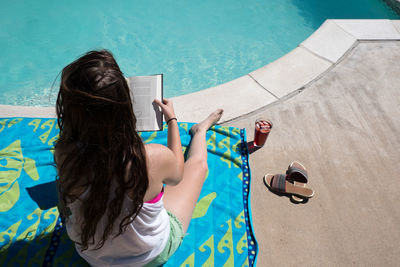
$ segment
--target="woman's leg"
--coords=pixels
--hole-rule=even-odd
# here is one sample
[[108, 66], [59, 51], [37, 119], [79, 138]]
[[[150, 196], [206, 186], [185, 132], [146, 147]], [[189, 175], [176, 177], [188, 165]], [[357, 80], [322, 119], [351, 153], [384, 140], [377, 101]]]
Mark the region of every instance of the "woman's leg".
[[207, 163], [207, 155], [206, 134], [207, 130], [221, 118], [223, 111], [222, 109], [218, 109], [207, 117], [205, 120], [195, 125], [191, 128], [192, 138], [188, 153], [188, 157], [184, 165], [184, 172], [182, 181], [176, 186], [165, 186], [163, 201], [166, 209], [176, 215], [182, 223], [184, 232], [186, 233], [196, 204], [204, 182], [208, 168]]

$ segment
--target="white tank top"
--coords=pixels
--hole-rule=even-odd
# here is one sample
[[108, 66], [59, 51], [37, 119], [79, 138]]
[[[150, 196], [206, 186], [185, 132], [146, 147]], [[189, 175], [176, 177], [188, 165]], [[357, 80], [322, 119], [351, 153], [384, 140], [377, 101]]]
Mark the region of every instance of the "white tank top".
[[[126, 215], [121, 214], [116, 221], [111, 235], [105, 242], [103, 248], [96, 250], [92, 250], [96, 245], [89, 245], [89, 249], [82, 252], [79, 245], [75, 244], [76, 249], [80, 256], [93, 266], [142, 266], [148, 263], [160, 254], [165, 247], [169, 237], [170, 231], [170, 226], [169, 217], [164, 207], [162, 197], [157, 203], [144, 203], [142, 208], [137, 216], [131, 224], [127, 226], [126, 231], [115, 238], [111, 238], [119, 231], [119, 223]], [[80, 215], [79, 208], [84, 197], [88, 191], [86, 191], [81, 197], [69, 205], [71, 213], [66, 223], [66, 230], [71, 240], [75, 242], [80, 242], [81, 223], [82, 219]], [[101, 239], [106, 223], [106, 216], [103, 216], [98, 224], [94, 239], [96, 244]], [[132, 201], [126, 196], [121, 210], [127, 212]]]

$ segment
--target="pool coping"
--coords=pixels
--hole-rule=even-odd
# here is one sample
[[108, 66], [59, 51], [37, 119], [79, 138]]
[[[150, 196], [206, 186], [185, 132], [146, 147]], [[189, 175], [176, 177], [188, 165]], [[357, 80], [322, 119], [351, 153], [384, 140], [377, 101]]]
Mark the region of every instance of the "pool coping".
[[[359, 41], [400, 40], [400, 20], [379, 19], [375, 20], [343, 20], [329, 19], [324, 22], [315, 32], [293, 50], [273, 62], [268, 64], [241, 77], [226, 83], [196, 92], [171, 98], [174, 104], [176, 116], [181, 121], [199, 122], [217, 108], [224, 108], [224, 113], [220, 123], [226, 122], [258, 110], [303, 89], [306, 85], [321, 77], [341, 60], [346, 53], [354, 48]], [[54, 107], [38, 107], [22, 106], [0, 105], [0, 117], [41, 117], [52, 118], [56, 116]]]

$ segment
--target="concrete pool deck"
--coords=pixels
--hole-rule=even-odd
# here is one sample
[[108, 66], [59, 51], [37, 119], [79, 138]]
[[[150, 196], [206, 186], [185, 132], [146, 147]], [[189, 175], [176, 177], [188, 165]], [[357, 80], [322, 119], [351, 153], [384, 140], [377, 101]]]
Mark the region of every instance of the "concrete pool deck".
[[[268, 118], [275, 124], [265, 146], [249, 155], [252, 176], [250, 196], [254, 229], [259, 245], [258, 266], [400, 266], [400, 208], [400, 95], [400, 41], [372, 41], [358, 43], [338, 64], [319, 79], [307, 85], [302, 91], [253, 113], [223, 124], [247, 129], [248, 141], [253, 141], [255, 119], [259, 117]], [[261, 179], [268, 173], [284, 173], [289, 164], [295, 160], [302, 162], [309, 171], [309, 186], [315, 190], [315, 196], [305, 204], [294, 204], [285, 196], [279, 196], [269, 191]]]
[[[382, 20], [327, 20], [317, 31], [290, 53], [270, 64], [245, 76], [225, 84], [195, 93], [173, 98], [177, 116], [181, 121], [198, 121], [217, 107], [225, 108], [223, 125], [246, 128], [249, 142], [253, 138], [254, 122], [257, 117], [267, 117], [273, 121], [274, 127], [265, 146], [249, 155], [252, 174], [251, 200], [254, 230], [259, 244], [258, 266], [320, 266], [375, 265], [394, 266], [400, 263], [400, 210], [397, 206], [400, 198], [400, 21]], [[310, 175], [309, 185], [316, 191], [316, 196], [305, 204], [294, 204], [286, 196], [278, 196], [268, 191], [262, 181], [263, 174], [283, 172], [292, 160], [299, 160], [307, 167]], [[24, 116], [31, 117], [54, 117], [54, 108], [43, 108], [0, 106], [0, 117]]]

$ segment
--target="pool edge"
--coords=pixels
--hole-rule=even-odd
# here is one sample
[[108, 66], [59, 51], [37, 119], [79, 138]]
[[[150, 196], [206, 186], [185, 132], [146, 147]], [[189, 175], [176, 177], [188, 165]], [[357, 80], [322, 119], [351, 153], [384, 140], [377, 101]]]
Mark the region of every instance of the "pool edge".
[[[181, 121], [199, 122], [217, 108], [223, 108], [225, 112], [220, 122], [223, 123], [253, 112], [273, 103], [297, 91], [301, 90], [304, 86], [321, 77], [340, 61], [342, 57], [356, 45], [358, 41], [400, 40], [400, 20], [379, 19], [375, 20], [340, 20], [328, 19], [312, 34], [292, 51], [272, 62], [243, 76], [223, 84], [196, 92], [171, 98], [174, 104], [176, 116]], [[55, 107], [37, 107], [0, 105], [0, 117], [55, 117]]]

